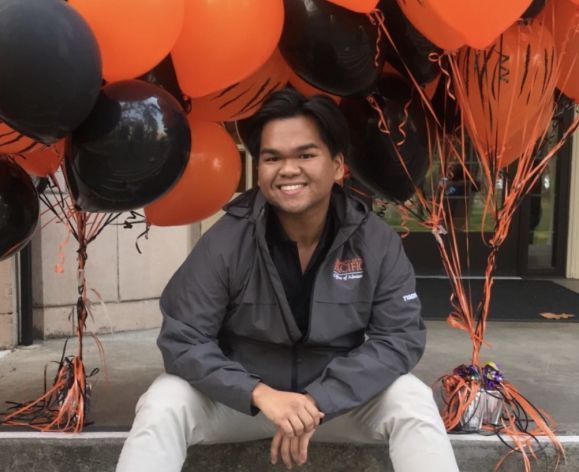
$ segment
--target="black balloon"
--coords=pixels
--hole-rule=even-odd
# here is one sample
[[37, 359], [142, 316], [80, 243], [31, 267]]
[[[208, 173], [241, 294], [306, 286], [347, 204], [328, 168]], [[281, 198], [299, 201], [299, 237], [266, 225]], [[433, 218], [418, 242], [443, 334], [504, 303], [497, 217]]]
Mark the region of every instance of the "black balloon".
[[409, 21], [400, 8], [396, 0], [381, 0], [378, 6], [379, 10], [384, 14], [385, 24], [394, 44], [396, 45], [396, 50], [388, 40], [385, 47], [385, 59], [403, 75], [409, 75], [404, 63], [416, 81], [421, 85], [431, 82], [441, 73], [437, 62], [431, 60], [430, 54], [439, 54], [443, 51], [436, 46], [421, 34]]
[[5, 159], [0, 159], [0, 260], [6, 259], [24, 247], [31, 238], [37, 225], [39, 216], [39, 199], [33, 183], [29, 175], [16, 164]]
[[[431, 106], [440, 125], [442, 131], [446, 134], [455, 133], [459, 132], [462, 125], [461, 118], [461, 112], [452, 83], [448, 85], [445, 76], [440, 81], [431, 100]], [[450, 65], [446, 66], [450, 71]]]
[[167, 91], [138, 79], [113, 83], [104, 87], [92, 112], [85, 122], [73, 133], [67, 147], [65, 159], [65, 168], [68, 184], [76, 206], [84, 211], [124, 211], [139, 208], [154, 201], [171, 188], [182, 174], [187, 164], [191, 145], [191, 136], [186, 116], [178, 102]]
[[375, 61], [378, 27], [371, 24], [367, 16], [339, 7], [325, 0], [285, 0], [285, 23], [279, 46], [283, 56], [296, 73], [307, 82], [319, 89], [335, 95], [344, 96], [366, 95], [372, 89], [382, 70], [384, 59], [381, 47], [377, 65]]
[[187, 111], [189, 110], [189, 100], [183, 93], [179, 86], [176, 74], [171, 56], [169, 55], [153, 69], [137, 78], [161, 87], [167, 91], [178, 100], [182, 107]]
[[[378, 194], [389, 199], [402, 202], [411, 197], [416, 189], [423, 181], [429, 166], [428, 149], [428, 137], [424, 113], [418, 96], [412, 96], [411, 89], [398, 78], [383, 78], [378, 85], [380, 93], [373, 96], [379, 103], [391, 134], [384, 134], [379, 128], [379, 114], [365, 100], [344, 99], [339, 106], [346, 116], [350, 125], [353, 148], [346, 161], [354, 177]], [[410, 179], [399, 160], [397, 148], [411, 176]], [[402, 133], [398, 127], [405, 121]], [[410, 102], [407, 111], [406, 117], [405, 106]]]
[[102, 80], [101, 62], [98, 45], [90, 27], [74, 9], [61, 0], [1, 0], [0, 5], [0, 106], [0, 117], [15, 129], [26, 135], [46, 144], [54, 143], [72, 131], [87, 117], [97, 98]]

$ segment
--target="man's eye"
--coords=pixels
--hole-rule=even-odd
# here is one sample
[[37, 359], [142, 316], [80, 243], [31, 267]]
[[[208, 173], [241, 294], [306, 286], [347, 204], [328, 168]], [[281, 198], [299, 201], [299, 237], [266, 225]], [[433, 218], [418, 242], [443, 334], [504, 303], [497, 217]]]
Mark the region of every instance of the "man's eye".
[[309, 159], [315, 157], [313, 154], [303, 154], [299, 156], [301, 157], [299, 158], [304, 159]]
[[268, 156], [263, 158], [263, 161], [267, 163], [276, 162], [280, 159], [279, 158], [275, 156]]

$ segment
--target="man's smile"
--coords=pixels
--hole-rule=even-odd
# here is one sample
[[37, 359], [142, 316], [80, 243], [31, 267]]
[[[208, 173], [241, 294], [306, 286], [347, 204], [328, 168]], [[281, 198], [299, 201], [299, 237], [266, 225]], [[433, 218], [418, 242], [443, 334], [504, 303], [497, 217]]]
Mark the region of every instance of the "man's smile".
[[296, 183], [294, 184], [288, 184], [278, 185], [277, 188], [283, 193], [287, 195], [294, 195], [301, 192], [306, 186], [308, 184], [302, 183]]

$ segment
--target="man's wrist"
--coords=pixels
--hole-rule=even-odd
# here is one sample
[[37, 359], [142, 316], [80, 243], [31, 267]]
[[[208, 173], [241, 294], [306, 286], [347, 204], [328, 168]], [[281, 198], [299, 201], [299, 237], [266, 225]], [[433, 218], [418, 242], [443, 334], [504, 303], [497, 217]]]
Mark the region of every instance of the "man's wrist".
[[315, 407], [319, 409], [319, 408], [315, 399], [310, 393], [306, 392], [304, 392], [305, 397], [311, 401]]
[[271, 389], [267, 385], [262, 382], [258, 382], [254, 388], [251, 395], [251, 402], [253, 406], [255, 406], [259, 408], [259, 403], [264, 393]]

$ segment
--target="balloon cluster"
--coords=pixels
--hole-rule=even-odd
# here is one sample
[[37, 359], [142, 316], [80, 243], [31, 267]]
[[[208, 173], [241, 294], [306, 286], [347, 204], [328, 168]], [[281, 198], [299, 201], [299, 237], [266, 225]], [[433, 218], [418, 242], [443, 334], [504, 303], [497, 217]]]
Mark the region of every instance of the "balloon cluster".
[[462, 364], [454, 369], [453, 373], [461, 377], [466, 380], [473, 381], [480, 381], [480, 374], [476, 366], [471, 364], [471, 365]]
[[503, 376], [495, 362], [486, 362], [481, 371], [474, 365], [469, 365], [463, 364], [457, 367], [453, 370], [453, 374], [458, 376], [467, 381], [480, 383], [485, 390], [496, 390], [497, 386], [503, 382]]
[[[93, 212], [123, 211], [144, 207], [149, 224], [160, 225], [186, 224], [205, 218], [221, 207], [235, 191], [242, 171], [236, 143], [219, 122], [242, 120], [252, 115], [268, 95], [288, 85], [307, 95], [324, 92], [338, 102], [351, 124], [354, 147], [347, 159], [354, 175], [376, 193], [398, 202], [408, 199], [424, 179], [430, 164], [430, 137], [442, 124], [456, 130], [460, 114], [473, 141], [503, 167], [515, 159], [539, 129], [548, 126], [555, 86], [576, 101], [579, 97], [578, 5], [575, 0], [475, 0], [467, 2], [459, 0], [186, 0], [0, 0], [0, 152], [32, 175], [48, 176], [62, 166], [76, 209]], [[11, 192], [31, 187], [6, 183], [0, 194]], [[13, 247], [1, 246], [0, 259], [13, 253]], [[453, 106], [441, 106], [451, 96], [456, 98]], [[18, 234], [29, 234], [33, 226], [19, 229]]]
[[483, 383], [485, 390], [496, 390], [497, 386], [502, 383], [504, 379], [502, 374], [499, 369], [496, 363], [492, 362], [487, 362], [483, 368], [482, 375]]

